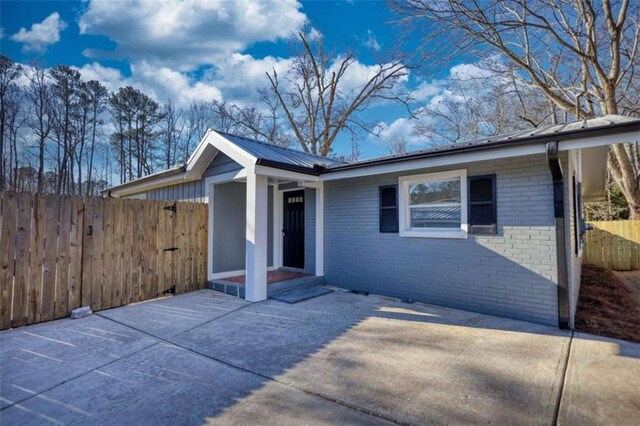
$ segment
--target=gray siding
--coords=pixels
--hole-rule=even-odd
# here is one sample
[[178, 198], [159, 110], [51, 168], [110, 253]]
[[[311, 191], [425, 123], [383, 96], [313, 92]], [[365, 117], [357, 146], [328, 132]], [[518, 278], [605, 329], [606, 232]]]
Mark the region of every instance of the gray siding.
[[[557, 291], [556, 252], [551, 178], [545, 158], [541, 155], [417, 171], [325, 182], [325, 276], [327, 283], [341, 287], [547, 324], [557, 326]], [[397, 184], [398, 176], [453, 169], [466, 168], [469, 176], [493, 173], [497, 175], [498, 235], [471, 235], [466, 239], [400, 238], [398, 234], [379, 233], [378, 190], [380, 185]]]
[[177, 201], [188, 201], [206, 203], [207, 199], [204, 187], [204, 183], [201, 179], [197, 181], [187, 182], [180, 184], [159, 188], [135, 195], [138, 196], [143, 196], [148, 200]]
[[316, 234], [315, 236], [316, 228], [316, 190], [314, 189], [306, 188], [304, 197], [305, 203], [305, 249], [304, 265], [305, 263], [305, 272], [312, 274], [315, 274], [315, 250]]
[[[246, 229], [245, 225], [246, 219], [246, 185], [242, 183], [226, 183], [215, 185], [213, 205], [214, 210], [213, 231], [213, 253], [210, 253], [214, 273], [241, 270], [245, 269]], [[267, 258], [269, 267], [273, 264], [273, 190], [269, 186], [268, 201], [270, 208], [267, 216], [268, 224], [268, 247]]]
[[245, 228], [246, 208], [245, 185], [241, 183], [224, 183], [226, 184], [215, 185], [213, 205], [214, 210], [213, 231], [213, 243], [212, 264], [214, 273], [230, 271], [241, 270], [245, 268]]
[[232, 171], [240, 170], [242, 169], [241, 165], [237, 163], [229, 157], [223, 153], [219, 152], [216, 156], [211, 162], [207, 168], [203, 173], [203, 178], [221, 174]]
[[151, 200], [176, 201], [189, 201], [207, 203], [207, 196], [204, 182], [207, 177], [213, 176], [232, 171], [241, 170], [241, 166], [225, 154], [218, 153], [204, 172], [202, 180], [183, 183], [160, 188], [144, 192], [129, 196], [129, 198], [139, 198]]

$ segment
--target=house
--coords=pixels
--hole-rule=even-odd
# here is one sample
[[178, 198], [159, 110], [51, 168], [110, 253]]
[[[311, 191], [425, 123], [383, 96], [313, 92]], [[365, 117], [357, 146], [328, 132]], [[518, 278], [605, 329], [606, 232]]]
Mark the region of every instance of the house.
[[583, 200], [596, 200], [603, 196], [608, 145], [640, 140], [640, 121], [616, 115], [581, 121], [349, 164], [220, 132], [209, 130], [185, 165], [110, 188], [108, 196], [208, 202], [209, 216], [208, 277], [212, 280], [246, 273], [245, 299], [258, 302], [267, 298], [267, 271], [285, 266], [299, 269], [324, 278], [326, 283], [334, 286], [562, 327], [573, 327], [579, 289], [582, 237], [585, 230], [580, 207]]

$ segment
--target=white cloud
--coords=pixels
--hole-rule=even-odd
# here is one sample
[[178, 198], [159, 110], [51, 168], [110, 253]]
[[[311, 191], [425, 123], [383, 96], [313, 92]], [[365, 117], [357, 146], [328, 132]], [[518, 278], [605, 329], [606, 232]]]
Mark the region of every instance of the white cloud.
[[82, 76], [83, 80], [98, 80], [109, 90], [115, 92], [120, 88], [129, 85], [135, 87], [159, 102], [174, 101], [178, 106], [186, 107], [192, 102], [222, 100], [222, 94], [213, 82], [195, 80], [186, 74], [167, 68], [158, 68], [145, 62], [131, 64], [131, 76], [125, 77], [119, 70], [103, 66], [97, 63], [88, 64], [78, 69]]
[[428, 100], [440, 93], [443, 89], [445, 82], [441, 80], [434, 80], [432, 81], [423, 81], [416, 87], [411, 91], [411, 95], [412, 99], [416, 102], [420, 102]]
[[[308, 21], [306, 15], [300, 11], [302, 5], [296, 0], [273, 1], [269, 0], [238, 0], [234, 1], [216, 0], [168, 0], [160, 2], [156, 0], [117, 1], [109, 0], [91, 0], [79, 20], [80, 32], [84, 34], [96, 34], [105, 35], [117, 43], [115, 54], [128, 58], [133, 62], [142, 61], [158, 66], [166, 66], [183, 71], [189, 71], [204, 65], [212, 65], [235, 52], [240, 52], [258, 41], [274, 41], [287, 38], [294, 32], [302, 29]], [[88, 49], [85, 55], [95, 57], [106, 53]]]
[[374, 135], [374, 141], [385, 145], [402, 140], [406, 142], [409, 150], [416, 149], [416, 146], [424, 144], [424, 139], [413, 134], [415, 124], [415, 120], [408, 118], [399, 118], [388, 124], [384, 122], [381, 122], [376, 125], [378, 134], [376, 138]]
[[16, 33], [10, 37], [13, 40], [23, 44], [22, 48], [24, 52], [35, 52], [40, 53], [45, 51], [47, 47], [56, 43], [60, 40], [60, 32], [67, 27], [66, 22], [62, 20], [58, 12], [54, 12], [41, 22], [32, 24], [30, 31], [23, 27]]
[[363, 42], [363, 46], [364, 46], [371, 49], [375, 51], [379, 51], [382, 47], [378, 42], [375, 36], [371, 30], [368, 30], [367, 33], [368, 34], [368, 38]]

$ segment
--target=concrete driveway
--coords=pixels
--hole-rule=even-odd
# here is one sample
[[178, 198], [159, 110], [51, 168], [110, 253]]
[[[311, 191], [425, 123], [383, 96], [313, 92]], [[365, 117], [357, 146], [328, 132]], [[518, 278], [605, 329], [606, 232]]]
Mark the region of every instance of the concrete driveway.
[[358, 295], [341, 291], [293, 305], [270, 301], [254, 304], [207, 290], [105, 311], [80, 320], [65, 319], [0, 333], [0, 424], [7, 424], [276, 424], [466, 424], [470, 423], [525, 424], [634, 424], [640, 414], [640, 345], [565, 332], [549, 327], [420, 304], [406, 304], [390, 298]]

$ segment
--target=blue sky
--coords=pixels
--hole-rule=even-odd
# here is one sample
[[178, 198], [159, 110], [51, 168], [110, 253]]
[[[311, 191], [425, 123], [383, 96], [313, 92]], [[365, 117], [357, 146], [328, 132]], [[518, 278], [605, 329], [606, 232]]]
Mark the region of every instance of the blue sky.
[[[1, 52], [18, 62], [27, 64], [37, 60], [47, 66], [62, 64], [76, 66], [85, 77], [103, 80], [112, 91], [125, 84], [132, 84], [161, 101], [172, 99], [185, 106], [194, 101], [215, 98], [250, 104], [255, 98], [255, 89], [266, 84], [264, 72], [272, 67], [285, 70], [290, 56], [288, 36], [306, 26], [320, 33], [328, 46], [334, 46], [338, 53], [348, 48], [356, 50], [361, 73], [374, 63], [375, 57], [399, 45], [398, 29], [390, 22], [393, 18], [383, 1], [335, 1], [255, 0], [250, 2], [223, 0], [213, 8], [200, 1], [195, 8], [185, 6], [178, 0], [169, 0], [164, 10], [152, 1], [125, 2], [116, 0], [64, 1], [4, 1], [0, 2]], [[419, 89], [415, 107], [437, 95], [452, 66], [457, 65], [452, 63], [413, 72], [406, 84], [409, 90]], [[407, 132], [406, 110], [401, 106], [386, 104], [371, 108], [365, 115], [368, 121], [397, 127], [398, 132]], [[381, 142], [368, 137], [359, 144], [364, 158], [387, 154]], [[343, 135], [334, 147], [336, 153], [348, 155], [350, 151], [349, 138]], [[419, 39], [408, 39], [404, 46], [415, 46]]]

